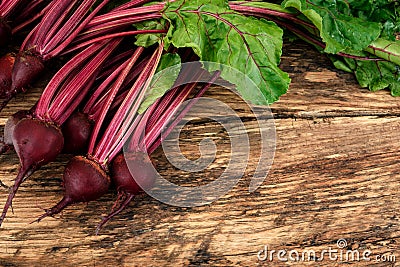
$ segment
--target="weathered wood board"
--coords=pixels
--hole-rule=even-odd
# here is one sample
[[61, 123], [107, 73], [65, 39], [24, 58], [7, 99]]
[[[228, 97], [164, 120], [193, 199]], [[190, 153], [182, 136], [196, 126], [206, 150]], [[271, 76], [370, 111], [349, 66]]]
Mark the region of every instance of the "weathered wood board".
[[[60, 177], [68, 156], [60, 156], [58, 161], [42, 168], [21, 186], [14, 203], [14, 215], [10, 212], [0, 231], [0, 266], [288, 266], [338, 266], [344, 263], [325, 256], [322, 261], [280, 261], [275, 253], [273, 262], [258, 260], [257, 253], [266, 246], [271, 250], [296, 250], [299, 254], [310, 249], [320, 253], [324, 250], [337, 249], [337, 240], [346, 239], [347, 247], [340, 251], [371, 251], [370, 260], [350, 260], [345, 263], [358, 266], [396, 266], [395, 257], [400, 261], [400, 235], [399, 231], [400, 205], [400, 177], [398, 173], [400, 166], [400, 99], [391, 97], [388, 91], [373, 93], [359, 87], [351, 74], [338, 71], [331, 67], [329, 60], [301, 42], [285, 46], [282, 68], [290, 73], [292, 80], [290, 92], [271, 107], [275, 118], [277, 140], [274, 162], [266, 180], [256, 192], [249, 194], [248, 185], [257, 165], [259, 135], [256, 121], [245, 105], [231, 92], [214, 87], [207, 95], [232, 105], [243, 120], [251, 141], [251, 155], [245, 175], [229, 194], [206, 206], [187, 208], [169, 206], [147, 196], [139, 196], [133, 205], [112, 221], [96, 236], [94, 232], [101, 215], [105, 215], [113, 203], [116, 193], [109, 193], [99, 201], [70, 207], [60, 216], [46, 219], [39, 223], [28, 224], [61, 197]], [[183, 184], [200, 183], [219, 176], [229, 162], [230, 144], [225, 131], [219, 125], [208, 120], [199, 120], [185, 127], [181, 136], [181, 149], [188, 158], [195, 159], [199, 154], [198, 143], [205, 137], [212, 138], [218, 149], [216, 160], [203, 172], [185, 173], [176, 169], [168, 163], [161, 150], [157, 150], [153, 157], [161, 174]], [[15, 111], [33, 104], [41, 90], [35, 89], [15, 99], [1, 114], [1, 124]], [[11, 184], [18, 167], [18, 159], [14, 153], [0, 156], [0, 179], [7, 184]], [[4, 189], [0, 193], [0, 203], [4, 203], [7, 193]], [[383, 257], [387, 257], [385, 262], [376, 260]]]

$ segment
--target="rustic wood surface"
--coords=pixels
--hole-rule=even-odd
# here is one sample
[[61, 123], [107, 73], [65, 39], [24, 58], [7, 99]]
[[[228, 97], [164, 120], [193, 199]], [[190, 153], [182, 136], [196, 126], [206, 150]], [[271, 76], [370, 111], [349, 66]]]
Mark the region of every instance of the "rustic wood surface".
[[[249, 194], [248, 183], [257, 166], [259, 137], [256, 121], [244, 103], [230, 91], [213, 88], [207, 95], [232, 105], [243, 120], [251, 141], [251, 156], [245, 175], [231, 192], [212, 204], [193, 208], [181, 208], [167, 205], [147, 196], [139, 196], [131, 206], [112, 221], [96, 236], [94, 232], [101, 215], [105, 215], [113, 204], [115, 193], [109, 193], [97, 202], [72, 206], [60, 216], [45, 219], [41, 222], [30, 224], [42, 211], [60, 199], [62, 195], [60, 184], [63, 166], [68, 161], [68, 156], [60, 156], [58, 161], [44, 167], [23, 184], [14, 201], [14, 213], [10, 212], [0, 231], [0, 266], [287, 266], [338, 266], [344, 264], [359, 266], [396, 266], [395, 257], [400, 261], [400, 236], [399, 231], [400, 209], [400, 181], [398, 173], [400, 166], [400, 99], [391, 97], [388, 91], [373, 93], [358, 86], [352, 75], [334, 69], [327, 58], [301, 42], [285, 46], [282, 68], [291, 74], [292, 82], [289, 93], [271, 107], [275, 118], [277, 142], [274, 163], [266, 180], [256, 192]], [[162, 175], [182, 184], [203, 183], [220, 175], [229, 160], [230, 144], [225, 131], [217, 124], [208, 120], [198, 120], [185, 127], [181, 136], [183, 154], [194, 160], [199, 155], [198, 144], [203, 137], [211, 137], [218, 149], [216, 160], [204, 171], [196, 173], [185, 173], [176, 169], [168, 163], [161, 150], [157, 150], [153, 157]], [[265, 247], [275, 250], [295, 250], [301, 253], [308, 250], [314, 250], [319, 253], [330, 248], [337, 249], [338, 239], [345, 239], [348, 246], [340, 251], [357, 250], [361, 253], [371, 250], [370, 261], [355, 261], [350, 256], [349, 261], [330, 260], [326, 254], [321, 262], [278, 261], [276, 254], [273, 261], [260, 261], [256, 254]], [[40, 90], [34, 89], [12, 101], [1, 114], [1, 125], [15, 111], [31, 105], [38, 97]], [[14, 152], [0, 157], [0, 179], [10, 186], [18, 168], [18, 160]], [[7, 191], [0, 188], [0, 204], [5, 202]], [[378, 261], [383, 256], [387, 261]]]

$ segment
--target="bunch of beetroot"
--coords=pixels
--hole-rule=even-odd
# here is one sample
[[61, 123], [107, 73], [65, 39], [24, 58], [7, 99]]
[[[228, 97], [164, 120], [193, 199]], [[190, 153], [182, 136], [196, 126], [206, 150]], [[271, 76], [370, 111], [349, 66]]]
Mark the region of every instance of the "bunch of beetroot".
[[[0, 152], [5, 153], [14, 149], [20, 159], [20, 167], [0, 217], [0, 226], [4, 220], [20, 185], [40, 167], [54, 160], [61, 152], [74, 155], [65, 167], [62, 185], [66, 193], [61, 201], [37, 219], [38, 222], [45, 217], [55, 215], [71, 204], [96, 200], [113, 187], [118, 191], [118, 197], [110, 213], [99, 225], [97, 231], [111, 218], [123, 210], [136, 195], [153, 186], [157, 176], [149, 156], [161, 143], [161, 135], [167, 125], [167, 133], [179, 122], [194, 102], [181, 109], [187, 99], [200, 97], [220, 73], [215, 74], [208, 84], [193, 83], [175, 86], [142, 113], [138, 111], [145, 99], [163, 56], [177, 54], [178, 50], [171, 47], [166, 50], [162, 40], [146, 47], [133, 45], [132, 35], [152, 33], [165, 34], [167, 29], [145, 30], [131, 29], [130, 24], [161, 17], [158, 11], [162, 10], [164, 4], [158, 4], [148, 7], [141, 6], [148, 1], [131, 1], [121, 6], [109, 8], [108, 1], [72, 1], [56, 0], [48, 3], [41, 14], [42, 19], [31, 29], [15, 57], [10, 53], [0, 58], [0, 64], [8, 66], [1, 69], [3, 79], [1, 95], [4, 99], [3, 106], [17, 93], [28, 87], [45, 68], [45, 63], [62, 54], [65, 62], [49, 81], [37, 103], [29, 110], [18, 111], [9, 118], [5, 126]], [[188, 60], [197, 58], [190, 50], [185, 50], [180, 57]], [[199, 78], [207, 71], [202, 70], [192, 74]], [[123, 147], [128, 142], [128, 151], [123, 153]]]
[[[20, 159], [20, 167], [13, 186], [9, 188], [9, 194], [0, 219], [0, 226], [4, 220], [20, 185], [35, 171], [42, 166], [54, 160], [61, 153], [76, 154], [66, 166], [63, 182], [66, 194], [62, 201], [40, 218], [58, 213], [69, 204], [88, 201], [96, 199], [108, 191], [111, 181], [108, 165], [122, 150], [123, 143], [133, 131], [126, 123], [142, 116], [137, 112], [165, 51], [162, 43], [148, 48], [132, 46], [133, 41], [129, 36], [148, 32], [165, 33], [165, 30], [149, 31], [139, 31], [131, 29], [131, 23], [121, 26], [111, 24], [111, 30], [99, 21], [111, 14], [112, 17], [126, 9], [143, 5], [148, 1], [131, 1], [124, 5], [116, 7], [109, 5], [109, 1], [84, 0], [24, 1], [13, 0], [0, 2], [0, 34], [7, 43], [12, 34], [29, 25], [33, 26], [26, 33], [26, 37], [20, 46], [18, 54], [9, 53], [0, 58], [0, 96], [3, 100], [1, 110], [12, 97], [28, 88], [44, 69], [47, 62], [62, 54], [65, 63], [50, 80], [37, 103], [29, 110], [18, 111], [9, 118], [5, 126], [0, 149], [1, 154], [14, 149]], [[87, 31], [95, 32], [98, 36], [87, 38]], [[135, 194], [141, 192], [140, 187], [136, 186]], [[155, 177], [148, 177], [151, 182]], [[33, 13], [37, 15], [26, 16]]]
[[[281, 5], [265, 1], [159, 0], [6, 0], [0, 2], [0, 112], [17, 93], [25, 92], [41, 75], [47, 67], [53, 74], [36, 104], [28, 110], [18, 111], [7, 120], [0, 143], [0, 154], [15, 150], [20, 160], [20, 166], [14, 183], [11, 187], [0, 220], [2, 224], [21, 184], [43, 165], [55, 160], [60, 153], [72, 154], [72, 158], [65, 167], [63, 178], [64, 196], [58, 204], [46, 210], [36, 221], [57, 214], [71, 204], [96, 200], [113, 187], [118, 191], [117, 198], [108, 215], [99, 224], [97, 231], [110, 219], [126, 208], [136, 195], [156, 184], [157, 174], [149, 156], [215, 80], [221, 78], [233, 83], [244, 99], [258, 105], [273, 103], [287, 91], [290, 81], [288, 74], [279, 69], [283, 31], [280, 27], [284, 28], [317, 47], [320, 51], [332, 49], [332, 43], [339, 47], [332, 52], [331, 58], [343, 61], [342, 67], [357, 74], [377, 90], [387, 86], [400, 95], [399, 82], [400, 44], [392, 35], [390, 40], [378, 39], [382, 28], [378, 25], [386, 20], [370, 23], [367, 30], [360, 24], [368, 38], [354, 39], [355, 23], [365, 22], [360, 18], [348, 18], [349, 14], [341, 14], [334, 4], [327, 6], [323, 3], [313, 4], [314, 0], [283, 1]], [[331, 25], [330, 21], [345, 16], [351, 23], [342, 22], [341, 27], [350, 27], [350, 36], [340, 36], [340, 44], [335, 41], [337, 34], [334, 29], [321, 28], [319, 24]], [[199, 68], [156, 76], [162, 70], [181, 63], [202, 60]], [[390, 5], [386, 11], [396, 23], [400, 20]], [[400, 24], [394, 24], [392, 32], [400, 30]], [[205, 61], [212, 61], [216, 65], [210, 65]], [[400, 8], [393, 0], [395, 9]], [[360, 75], [367, 71], [370, 75]]]

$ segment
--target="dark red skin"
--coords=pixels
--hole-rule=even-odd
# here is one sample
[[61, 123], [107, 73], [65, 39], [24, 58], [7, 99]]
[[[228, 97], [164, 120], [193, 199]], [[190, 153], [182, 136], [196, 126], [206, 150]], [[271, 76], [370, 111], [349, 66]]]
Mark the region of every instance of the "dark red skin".
[[93, 123], [89, 119], [87, 115], [80, 112], [76, 112], [62, 125], [62, 130], [64, 137], [64, 147], [63, 152], [69, 154], [78, 154], [87, 151], [88, 142], [90, 137], [91, 131], [92, 133]]
[[13, 134], [15, 126], [23, 119], [27, 118], [31, 116], [31, 114], [30, 110], [20, 110], [9, 117], [6, 122], [4, 128], [4, 142], [8, 145], [13, 145]]
[[63, 136], [60, 129], [54, 125], [32, 118], [26, 118], [21, 120], [15, 125], [12, 138], [14, 147], [20, 161], [20, 168], [17, 176], [8, 196], [7, 200], [0, 218], [0, 226], [3, 221], [15, 195], [21, 183], [35, 171], [42, 166], [52, 161], [54, 161], [61, 151], [64, 145]]
[[11, 32], [11, 28], [4, 19], [0, 17], [0, 47], [3, 47], [9, 44], [12, 35]]
[[[96, 234], [98, 234], [102, 227], [113, 217], [118, 214], [127, 207], [134, 197], [136, 195], [142, 192], [153, 187], [157, 177], [157, 173], [150, 160], [147, 154], [142, 152], [130, 153], [120, 154], [115, 157], [111, 164], [111, 178], [117, 189], [118, 193], [118, 197], [111, 211], [99, 224], [96, 229]], [[139, 186], [135, 179], [138, 181], [141, 186]], [[134, 180], [132, 174], [136, 175]], [[128, 168], [127, 161], [128, 161], [130, 168]], [[124, 199], [121, 204], [120, 201], [121, 199]]]
[[94, 161], [82, 156], [76, 156], [68, 162], [65, 168], [63, 176], [63, 185], [65, 192], [63, 199], [56, 205], [50, 209], [36, 220], [39, 221], [47, 216], [51, 216], [60, 212], [66, 207], [71, 204], [96, 200], [102, 196], [107, 192], [110, 185], [110, 178], [100, 165]]
[[32, 168], [37, 169], [37, 168], [55, 160], [62, 150], [64, 143], [64, 139], [61, 130], [53, 124], [50, 124], [37, 119], [33, 119], [27, 118], [28, 119], [23, 119], [15, 125], [13, 133], [13, 144], [20, 160], [21, 165], [21, 169]]
[[13, 142], [12, 138], [14, 130], [16, 124], [23, 119], [28, 117], [31, 116], [31, 112], [28, 110], [21, 110], [10, 116], [6, 122], [4, 128], [4, 133], [3, 140], [0, 144], [0, 154], [2, 154], [12, 149]]
[[[137, 184], [136, 179], [146, 190], [151, 189], [154, 185], [155, 181], [157, 177], [157, 174], [147, 154], [140, 152], [130, 153], [120, 154], [112, 161], [111, 168], [111, 176], [114, 183], [116, 187], [118, 192], [123, 192], [131, 194], [136, 195], [144, 190]], [[126, 160], [128, 161], [130, 168], [128, 168]], [[133, 178], [132, 174], [136, 176]]]
[[20, 91], [26, 88], [29, 84], [35, 80], [44, 69], [44, 63], [42, 59], [35, 55], [31, 54], [27, 52], [20, 52], [16, 57], [14, 65], [12, 72], [12, 90]]
[[[3, 98], [7, 97], [10, 91], [11, 91], [12, 81], [12, 72], [15, 60], [15, 56], [11, 54], [7, 54], [0, 58], [0, 97]], [[0, 31], [0, 41], [1, 39], [1, 29]]]

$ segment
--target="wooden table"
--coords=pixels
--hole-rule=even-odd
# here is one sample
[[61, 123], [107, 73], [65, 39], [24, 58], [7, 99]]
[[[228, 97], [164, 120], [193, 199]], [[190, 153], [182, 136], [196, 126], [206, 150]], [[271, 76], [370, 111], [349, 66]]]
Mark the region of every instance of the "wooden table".
[[[400, 181], [398, 173], [400, 166], [400, 99], [391, 97], [388, 91], [373, 93], [359, 87], [352, 75], [334, 69], [328, 59], [303, 43], [285, 45], [282, 67], [292, 78], [291, 91], [271, 107], [275, 118], [277, 139], [274, 163], [268, 176], [260, 188], [255, 193], [248, 193], [248, 183], [257, 165], [257, 151], [253, 153], [244, 176], [231, 192], [212, 204], [191, 208], [181, 208], [167, 205], [147, 196], [141, 196], [126, 210], [112, 221], [96, 236], [94, 232], [101, 215], [108, 213], [116, 194], [111, 192], [96, 202], [71, 206], [60, 216], [29, 225], [42, 211], [60, 199], [62, 195], [60, 184], [63, 166], [68, 161], [68, 156], [60, 156], [58, 161], [44, 167], [22, 185], [14, 202], [14, 215], [11, 211], [0, 230], [0, 266], [259, 266], [339, 266], [340, 260], [330, 260], [326, 254], [322, 262], [282, 262], [275, 253], [273, 261], [260, 261], [256, 254], [266, 246], [271, 250], [294, 250], [301, 255], [305, 251], [314, 250], [318, 253], [330, 249], [338, 249], [337, 241], [344, 238], [348, 245], [340, 252], [357, 251], [361, 254], [371, 250], [370, 261], [349, 259], [348, 263], [357, 266], [395, 266], [394, 256], [400, 258], [399, 220], [400, 216]], [[167, 161], [159, 149], [153, 157], [161, 174], [183, 184], [195, 181], [200, 183], [219, 176], [229, 159], [230, 143], [221, 127], [207, 120], [199, 120], [184, 129], [181, 136], [183, 153], [194, 160], [199, 154], [198, 141], [207, 136], [213, 139], [218, 148], [217, 159], [203, 172], [188, 174], [175, 169]], [[257, 147], [257, 129], [255, 121], [243, 103], [231, 92], [214, 87], [207, 95], [233, 105], [248, 129], [252, 149]], [[40, 89], [34, 89], [14, 100], [1, 114], [1, 125], [15, 111], [31, 105], [39, 95]], [[1, 156], [0, 179], [10, 185], [17, 171], [18, 160], [14, 152]], [[7, 191], [0, 191], [0, 204], [5, 202]], [[387, 262], [378, 262], [376, 257], [386, 257]]]

